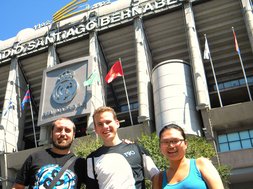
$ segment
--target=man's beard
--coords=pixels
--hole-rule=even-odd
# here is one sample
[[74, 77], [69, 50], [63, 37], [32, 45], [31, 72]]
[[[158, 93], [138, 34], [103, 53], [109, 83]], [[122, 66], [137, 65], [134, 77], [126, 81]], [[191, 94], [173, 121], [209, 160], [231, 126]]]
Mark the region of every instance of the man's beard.
[[52, 144], [53, 146], [58, 149], [63, 150], [70, 149], [70, 148], [72, 144], [73, 140], [69, 143], [64, 145], [57, 144], [53, 139]]

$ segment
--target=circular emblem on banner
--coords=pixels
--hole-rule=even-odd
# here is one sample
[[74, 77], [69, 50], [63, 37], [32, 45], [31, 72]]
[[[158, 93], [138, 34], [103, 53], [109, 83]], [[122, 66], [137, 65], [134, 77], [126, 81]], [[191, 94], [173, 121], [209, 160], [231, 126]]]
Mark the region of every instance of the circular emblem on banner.
[[75, 79], [73, 78], [74, 74], [73, 71], [67, 70], [60, 74], [56, 82], [52, 95], [53, 100], [57, 103], [61, 104], [69, 102], [73, 99], [76, 94], [77, 88], [77, 83]]

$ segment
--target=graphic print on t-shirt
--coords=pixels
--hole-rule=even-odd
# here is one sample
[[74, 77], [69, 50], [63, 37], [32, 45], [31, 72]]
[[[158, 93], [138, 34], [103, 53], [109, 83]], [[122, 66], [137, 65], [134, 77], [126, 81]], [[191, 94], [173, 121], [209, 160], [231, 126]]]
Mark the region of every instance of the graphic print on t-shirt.
[[[54, 178], [59, 172], [61, 168], [59, 165], [51, 164], [44, 166], [39, 169], [37, 174], [36, 175], [36, 179], [34, 189], [37, 189], [48, 188], [48, 187]], [[63, 189], [70, 189], [75, 188], [76, 177], [74, 173], [71, 170], [67, 169], [63, 174], [60, 179], [56, 183], [54, 188]]]

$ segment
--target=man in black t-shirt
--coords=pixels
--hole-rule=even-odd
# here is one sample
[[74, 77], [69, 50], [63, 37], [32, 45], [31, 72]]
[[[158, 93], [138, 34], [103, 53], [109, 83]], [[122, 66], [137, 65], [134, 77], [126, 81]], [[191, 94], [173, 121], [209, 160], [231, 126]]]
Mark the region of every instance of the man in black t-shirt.
[[101, 107], [94, 111], [93, 117], [94, 127], [96, 132], [103, 141], [103, 146], [98, 149], [90, 154], [87, 158], [87, 172], [86, 189], [144, 189], [145, 185], [144, 178], [152, 179], [155, 174], [159, 172], [153, 161], [145, 150], [137, 144], [129, 144], [123, 143], [119, 138], [117, 131], [119, 127], [119, 122], [117, 119], [115, 111], [109, 107]]
[[[41, 188], [48, 188], [53, 179], [64, 165], [74, 154], [70, 152], [70, 148], [75, 136], [75, 125], [70, 119], [66, 118], [60, 118], [53, 122], [52, 127], [52, 131], [51, 135], [52, 141], [52, 148], [33, 153], [26, 160], [17, 175], [13, 189], [23, 189], [27, 186], [38, 189]], [[55, 188], [62, 189], [71, 189], [80, 188], [81, 184], [85, 182], [85, 176], [84, 172], [86, 164], [84, 158], [77, 158], [74, 163], [72, 163], [59, 179], [55, 185]]]

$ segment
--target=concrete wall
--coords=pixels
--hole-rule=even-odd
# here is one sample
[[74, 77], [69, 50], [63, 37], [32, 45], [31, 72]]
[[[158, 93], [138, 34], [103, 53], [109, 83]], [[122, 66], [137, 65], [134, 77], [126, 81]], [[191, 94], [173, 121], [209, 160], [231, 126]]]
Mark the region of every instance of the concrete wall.
[[250, 149], [245, 149], [233, 151], [219, 153], [220, 160], [221, 164], [225, 164], [230, 166], [234, 168], [234, 169], [246, 167], [253, 167], [253, 150], [252, 148]]
[[[253, 183], [253, 149], [241, 149], [243, 150], [239, 150], [226, 152], [219, 153], [220, 163], [223, 165], [228, 165], [232, 168], [230, 176], [231, 188], [241, 189], [252, 189]], [[252, 183], [247, 185], [245, 185], [244, 187], [244, 183]], [[243, 185], [237, 184], [239, 183], [243, 183]], [[251, 187], [248, 186], [252, 185], [251, 186]]]

